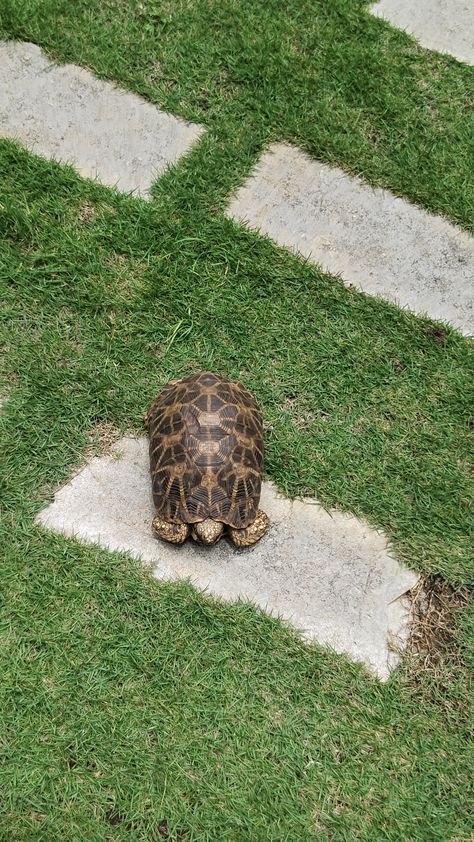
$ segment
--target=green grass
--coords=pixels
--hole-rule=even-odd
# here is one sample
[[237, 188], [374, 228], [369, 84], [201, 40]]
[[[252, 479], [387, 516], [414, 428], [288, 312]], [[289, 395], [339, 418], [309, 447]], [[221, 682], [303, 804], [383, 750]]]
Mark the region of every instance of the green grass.
[[[451, 58], [421, 49], [411, 38], [366, 13], [366, 3], [355, 0], [292, 0], [284, 5], [278, 0], [167, 0], [92, 0], [3, 0], [0, 12], [0, 36], [33, 41], [46, 48], [54, 59], [81, 63], [102, 77], [115, 79], [168, 110], [204, 124], [212, 131], [180, 171], [179, 185], [172, 200], [177, 207], [201, 214], [212, 206], [223, 207], [230, 186], [239, 183], [268, 139], [291, 140], [323, 160], [340, 164], [374, 184], [385, 186], [465, 225], [473, 227], [474, 203], [470, 170], [474, 121], [471, 108], [474, 71]], [[171, 201], [166, 181], [159, 190]]]
[[204, 599], [187, 586], [155, 584], [130, 560], [44, 533], [31, 525], [35, 514], [84, 458], [94, 426], [107, 420], [119, 430], [141, 430], [142, 414], [164, 381], [203, 366], [244, 379], [263, 407], [267, 429], [267, 472], [287, 494], [315, 494], [324, 504], [348, 509], [386, 530], [398, 555], [416, 569], [440, 574], [454, 586], [472, 582], [472, 476], [470, 470], [473, 346], [454, 331], [364, 296], [226, 219], [222, 213], [230, 191], [241, 182], [269, 140], [285, 139], [470, 228], [473, 208], [469, 169], [472, 126], [467, 110], [473, 71], [450, 58], [421, 50], [407, 36], [368, 16], [360, 3], [188, 2], [4, 2], [0, 11], [0, 36], [35, 41], [61, 60], [76, 61], [209, 128], [199, 145], [155, 186], [153, 203], [144, 203], [79, 179], [72, 170], [33, 157], [9, 141], [0, 143], [0, 216], [4, 393], [9, 397], [0, 420], [4, 443], [1, 683], [0, 840], [289, 840], [456, 840], [469, 839], [467, 734], [470, 726], [469, 651], [473, 638], [472, 615], [462, 613], [455, 650], [420, 674], [410, 660], [383, 687], [341, 657], [301, 645], [292, 632], [248, 606], [224, 606]]

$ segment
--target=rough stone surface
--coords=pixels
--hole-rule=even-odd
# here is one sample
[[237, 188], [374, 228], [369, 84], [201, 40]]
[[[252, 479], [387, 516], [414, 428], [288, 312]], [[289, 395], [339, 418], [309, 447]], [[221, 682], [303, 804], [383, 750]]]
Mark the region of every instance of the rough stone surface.
[[58, 491], [52, 504], [39, 514], [37, 522], [51, 529], [88, 542], [95, 542], [114, 550], [125, 551], [154, 565], [155, 575], [161, 579], [189, 578], [198, 587], [227, 600], [235, 600], [240, 596], [292, 622], [307, 639], [315, 639], [365, 664], [382, 679], [386, 679], [398, 659], [390, 644], [391, 638], [401, 647], [407, 642], [408, 608], [401, 596], [416, 584], [418, 577], [390, 556], [383, 536], [358, 519], [335, 511], [330, 514], [313, 502], [290, 501], [279, 496], [271, 484], [264, 484], [261, 504], [271, 518], [271, 529], [261, 542], [245, 551], [238, 551], [225, 539], [213, 548], [203, 548], [190, 541], [181, 547], [168, 546], [154, 538], [151, 531], [153, 513], [147, 439], [124, 438], [114, 446], [111, 455], [94, 458], [69, 484]]
[[450, 322], [467, 334], [474, 333], [474, 238], [442, 218], [433, 216], [386, 191], [372, 188], [341, 170], [311, 159], [297, 148], [283, 144], [273, 144], [263, 156], [254, 175], [246, 182], [230, 205], [228, 215], [259, 229], [280, 244], [296, 251], [369, 294], [383, 297], [419, 313]]
[[459, 60], [474, 65], [474, 8], [471, 0], [401, 0], [381, 0], [370, 8], [371, 13], [389, 21], [395, 26], [405, 30], [418, 39], [421, 45], [427, 48], [450, 54]]
[[164, 112], [137, 96], [96, 78], [89, 72], [76, 65], [53, 65], [40, 48], [31, 43], [3, 42], [0, 46], [0, 136], [16, 139], [36, 154], [73, 164], [83, 177], [93, 178], [125, 192], [135, 191], [137, 195], [146, 195], [155, 178], [187, 151], [203, 131], [202, 127], [184, 122]]

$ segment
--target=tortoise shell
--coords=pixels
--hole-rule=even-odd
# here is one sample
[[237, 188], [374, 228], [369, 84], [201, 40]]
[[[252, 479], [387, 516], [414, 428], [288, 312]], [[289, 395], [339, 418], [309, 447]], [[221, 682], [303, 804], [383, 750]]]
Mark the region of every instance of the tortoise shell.
[[247, 527], [256, 517], [260, 496], [264, 449], [262, 415], [253, 397], [241, 383], [230, 381], [210, 372], [202, 372], [168, 384], [158, 396], [148, 411], [146, 419], [150, 440], [150, 458], [153, 498], [157, 513], [172, 523], [194, 523], [210, 518], [238, 529]]

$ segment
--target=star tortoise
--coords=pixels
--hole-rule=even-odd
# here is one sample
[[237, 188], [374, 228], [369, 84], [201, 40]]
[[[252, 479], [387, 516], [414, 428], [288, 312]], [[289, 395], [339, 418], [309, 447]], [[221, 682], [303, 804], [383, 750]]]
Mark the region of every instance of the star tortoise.
[[264, 452], [262, 415], [253, 397], [241, 383], [228, 380], [210, 372], [202, 372], [167, 384], [152, 404], [145, 417], [150, 439], [150, 461], [153, 496], [156, 514], [152, 525], [156, 536], [171, 543], [182, 544], [190, 534], [199, 544], [214, 545], [226, 531], [236, 547], [246, 547], [257, 542], [269, 528], [269, 518], [259, 507]]

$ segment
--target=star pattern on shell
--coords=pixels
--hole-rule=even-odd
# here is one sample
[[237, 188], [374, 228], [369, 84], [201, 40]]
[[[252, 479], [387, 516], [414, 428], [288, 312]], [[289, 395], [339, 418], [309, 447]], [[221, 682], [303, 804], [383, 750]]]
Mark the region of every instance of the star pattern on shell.
[[256, 519], [260, 495], [264, 453], [262, 416], [254, 398], [241, 383], [228, 380], [210, 372], [202, 372], [168, 384], [158, 396], [148, 411], [146, 419], [150, 440], [150, 458], [153, 498], [157, 513], [167, 521], [177, 524], [183, 523], [192, 524], [211, 518], [235, 529], [244, 529]]

